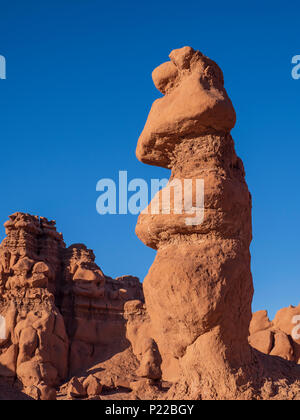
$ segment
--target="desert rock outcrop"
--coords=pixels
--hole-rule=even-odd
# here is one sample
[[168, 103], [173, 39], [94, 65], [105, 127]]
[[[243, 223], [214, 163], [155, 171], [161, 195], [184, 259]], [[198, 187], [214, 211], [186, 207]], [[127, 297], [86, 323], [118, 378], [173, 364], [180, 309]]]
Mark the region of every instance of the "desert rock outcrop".
[[[170, 61], [158, 67], [153, 73], [154, 85], [165, 95], [153, 103], [144, 129], [138, 141], [137, 158], [145, 163], [171, 169], [171, 177], [168, 185], [154, 197], [148, 208], [140, 215], [136, 228], [137, 236], [147, 245], [157, 250], [157, 256], [144, 281], [145, 302], [151, 336], [158, 347], [161, 357], [162, 378], [174, 382], [168, 398], [226, 399], [231, 398], [265, 398], [278, 397], [281, 391], [273, 392], [274, 382], [283, 380], [285, 365], [278, 361], [266, 359], [248, 345], [248, 339], [253, 291], [249, 248], [252, 238], [251, 215], [251, 197], [246, 184], [242, 161], [237, 157], [230, 132], [236, 121], [235, 111], [225, 90], [222, 72], [215, 62], [189, 47], [171, 51]], [[292, 381], [295, 385], [288, 390], [283, 386], [282, 396], [293, 390], [294, 397], [299, 390], [299, 370], [295, 369]], [[278, 336], [278, 348], [285, 345], [283, 338]], [[204, 190], [197, 189], [197, 180], [204, 185]], [[268, 365], [272, 365], [270, 374]]]
[[5, 225], [7, 236], [2, 243], [0, 249], [0, 278], [1, 284], [0, 311], [6, 322], [6, 338], [1, 342], [0, 355], [1, 376], [13, 379], [17, 377], [29, 395], [36, 397], [45, 392], [54, 395], [53, 389], [68, 375], [68, 361], [69, 341], [66, 332], [63, 318], [55, 303], [55, 296], [61, 276], [61, 255], [64, 248], [62, 237], [56, 230], [54, 224], [45, 219], [19, 213], [11, 216], [9, 221]]
[[143, 299], [142, 289], [138, 279], [131, 276], [126, 276], [115, 279], [105, 276], [95, 262], [95, 257], [92, 251], [87, 249], [84, 245], [73, 245], [64, 252], [64, 284], [62, 288], [62, 300], [60, 305], [70, 339], [70, 374], [74, 375], [95, 363], [109, 358], [116, 353], [126, 349], [129, 345], [126, 336], [126, 321], [124, 317], [124, 305], [128, 300]]
[[161, 357], [156, 344], [152, 337], [151, 322], [145, 306], [143, 302], [138, 300], [133, 300], [126, 303], [125, 308], [125, 317], [127, 321], [126, 331], [128, 340], [131, 342], [133, 351], [139, 362], [139, 367], [136, 371], [137, 376], [154, 380], [160, 380], [162, 375], [161, 368]]
[[[0, 247], [0, 304], [1, 326], [0, 353], [0, 377], [36, 399], [55, 399], [57, 387], [76, 372], [83, 371], [92, 366], [93, 362], [104, 360], [121, 351], [125, 350], [129, 345], [126, 335], [126, 321], [124, 317], [124, 306], [127, 301], [137, 299], [143, 300], [142, 288], [137, 277], [126, 276], [115, 279], [105, 276], [96, 264], [94, 253], [83, 245], [73, 245], [66, 249], [62, 235], [56, 231], [55, 222], [42, 218], [21, 213], [15, 213], [5, 225], [6, 236]], [[91, 381], [86, 385], [90, 393], [96, 386], [95, 381]]]
[[252, 320], [250, 326], [250, 331], [249, 342], [251, 346], [261, 352], [269, 355], [281, 357], [286, 360], [300, 364], [300, 305], [296, 307], [291, 306], [278, 311], [273, 321], [270, 321], [268, 317], [267, 311], [259, 311], [253, 314]]

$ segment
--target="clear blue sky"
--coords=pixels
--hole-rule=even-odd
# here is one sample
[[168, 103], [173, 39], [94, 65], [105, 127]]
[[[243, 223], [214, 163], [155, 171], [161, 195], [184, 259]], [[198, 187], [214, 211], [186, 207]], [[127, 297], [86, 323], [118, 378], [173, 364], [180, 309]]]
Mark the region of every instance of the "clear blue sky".
[[278, 308], [300, 303], [299, 226], [300, 205], [299, 192], [300, 179], [299, 166], [300, 138], [299, 116], [300, 100], [300, 82], [291, 78], [291, 58], [300, 53], [299, 32], [300, 1], [183, 1], [153, 1], [47, 0], [0, 0], [0, 54], [7, 58], [7, 81], [0, 80], [1, 159], [0, 174], [0, 222], [5, 222], [9, 214], [19, 210], [56, 219], [67, 243], [82, 242], [95, 250], [98, 263], [108, 275], [134, 274], [143, 279], [156, 254], [135, 237], [134, 231], [136, 220], [134, 216], [99, 216], [95, 211], [97, 181], [104, 177], [117, 178], [118, 170], [128, 170], [130, 178], [141, 177], [147, 179], [168, 175], [167, 171], [139, 163], [135, 157], [136, 142], [145, 122], [151, 104], [158, 94], [151, 80], [151, 70], [167, 59], [172, 49], [190, 45], [217, 61], [224, 71], [227, 89], [237, 110], [238, 122], [233, 132], [237, 150], [245, 165], [249, 187], [253, 196], [253, 224], [252, 265], [255, 287], [254, 310], [268, 308], [272, 317]]

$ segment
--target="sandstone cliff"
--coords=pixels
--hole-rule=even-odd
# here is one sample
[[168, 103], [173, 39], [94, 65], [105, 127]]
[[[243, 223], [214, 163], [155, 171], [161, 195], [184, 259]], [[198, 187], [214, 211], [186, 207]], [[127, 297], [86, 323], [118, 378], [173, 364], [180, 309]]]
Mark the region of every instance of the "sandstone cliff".
[[56, 388], [74, 374], [83, 372], [95, 363], [103, 361], [128, 348], [129, 344], [126, 338], [124, 311], [125, 302], [132, 299], [143, 299], [142, 289], [138, 279], [130, 276], [125, 276], [114, 280], [106, 276], [96, 264], [94, 254], [83, 245], [74, 245], [66, 248], [62, 235], [56, 231], [55, 222], [27, 214], [15, 213], [5, 225], [7, 235], [0, 247], [0, 314], [5, 320], [5, 336], [0, 341], [0, 377], [37, 399], [54, 399], [56, 395]]

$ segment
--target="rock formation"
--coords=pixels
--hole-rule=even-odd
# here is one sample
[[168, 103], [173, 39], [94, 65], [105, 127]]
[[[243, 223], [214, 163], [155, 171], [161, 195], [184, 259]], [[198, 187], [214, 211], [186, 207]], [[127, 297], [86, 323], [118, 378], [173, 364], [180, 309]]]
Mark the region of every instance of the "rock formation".
[[64, 246], [61, 234], [57, 233], [53, 222], [49, 222], [45, 219], [22, 214], [14, 214], [5, 225], [7, 237], [0, 246], [0, 282], [1, 286], [0, 307], [0, 312], [6, 321], [6, 339], [1, 340], [0, 355], [1, 376], [9, 377], [13, 380], [17, 377], [29, 395], [34, 396], [40, 396], [44, 399], [51, 399], [55, 397], [54, 388], [68, 375], [68, 359], [69, 341], [66, 332], [63, 318], [55, 304], [55, 296], [61, 276], [61, 257]]
[[60, 306], [66, 325], [70, 343], [70, 362], [69, 371], [71, 375], [77, 374], [94, 363], [98, 363], [127, 348], [128, 344], [126, 337], [126, 322], [124, 316], [124, 305], [128, 300], [143, 299], [142, 288], [137, 278], [130, 276], [121, 277], [114, 280], [104, 275], [95, 262], [95, 257], [92, 251], [87, 249], [84, 245], [74, 245], [66, 249], [64, 256], [64, 284], [62, 288], [62, 300]]
[[252, 347], [263, 353], [273, 356], [277, 356], [289, 361], [292, 361], [300, 365], [300, 305], [297, 307], [290, 306], [290, 307], [281, 309], [276, 315], [273, 321], [271, 322], [268, 317], [267, 311], [260, 311], [253, 314], [252, 320], [250, 326], [250, 333], [249, 342]]
[[[145, 163], [171, 169], [171, 178], [168, 186], [158, 193], [147, 209], [139, 217], [136, 229], [137, 236], [147, 245], [157, 250], [157, 256], [144, 282], [144, 291], [148, 322], [148, 332], [160, 351], [162, 378], [175, 383], [169, 393], [169, 398], [225, 399], [232, 398], [271, 398], [299, 392], [299, 370], [294, 370], [293, 384], [288, 391], [282, 384], [284, 365], [272, 358], [270, 372], [267, 367], [270, 361], [251, 349], [248, 342], [253, 286], [250, 268], [251, 216], [251, 197], [246, 184], [243, 164], [236, 154], [230, 132], [236, 121], [235, 111], [225, 90], [222, 72], [215, 62], [189, 47], [171, 51], [170, 61], [159, 66], [153, 73], [154, 85], [165, 95], [154, 102], [144, 129], [138, 141], [137, 158]], [[204, 180], [204, 196], [196, 189], [197, 180]], [[204, 197], [204, 214], [191, 221], [192, 213], [200, 216]], [[193, 186], [186, 187], [185, 180], [193, 180]], [[274, 392], [276, 380], [283, 387]], [[178, 195], [178, 184], [184, 193]]]
[[133, 352], [136, 356], [139, 362], [139, 367], [136, 372], [137, 376], [154, 380], [158, 380], [161, 379], [161, 357], [156, 344], [152, 337], [151, 324], [150, 319], [145, 306], [140, 300], [133, 300], [126, 303], [125, 308], [125, 317], [127, 321], [126, 331], [128, 340], [131, 342], [133, 348]]
[[[57, 387], [75, 373], [83, 371], [91, 366], [95, 361], [99, 362], [127, 348], [129, 344], [126, 338], [124, 311], [124, 304], [131, 299], [143, 299], [142, 289], [138, 279], [130, 276], [125, 276], [115, 280], [107, 277], [95, 263], [94, 253], [83, 245], [76, 245], [66, 248], [61, 234], [56, 231], [55, 222], [27, 214], [15, 213], [5, 225], [7, 235], [0, 247], [0, 314], [5, 323], [1, 329], [6, 335], [0, 339], [0, 377], [22, 390], [35, 399], [55, 399]], [[96, 388], [95, 381], [91, 380], [85, 386], [91, 391]]]

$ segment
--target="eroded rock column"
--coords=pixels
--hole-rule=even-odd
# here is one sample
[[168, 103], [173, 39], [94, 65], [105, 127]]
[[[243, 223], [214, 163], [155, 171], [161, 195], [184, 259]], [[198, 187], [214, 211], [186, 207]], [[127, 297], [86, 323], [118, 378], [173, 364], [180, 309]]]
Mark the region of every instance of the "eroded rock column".
[[[147, 310], [151, 320], [153, 336], [161, 353], [163, 377], [173, 381], [184, 378], [200, 392], [200, 383], [209, 385], [209, 397], [220, 392], [220, 379], [232, 386], [231, 372], [250, 362], [251, 354], [247, 340], [251, 315], [251, 305], [253, 289], [250, 267], [251, 217], [251, 197], [245, 182], [243, 164], [236, 154], [230, 132], [236, 123], [235, 111], [225, 90], [222, 72], [216, 63], [188, 46], [170, 53], [170, 61], [159, 66], [153, 73], [154, 84], [165, 95], [154, 102], [137, 147], [137, 156], [142, 162], [171, 169], [170, 183], [175, 180], [180, 181], [185, 192], [184, 180], [193, 180], [193, 187], [187, 194], [189, 205], [185, 205], [183, 194], [181, 204], [171, 192], [170, 213], [166, 212], [168, 195], [164, 190], [158, 193], [144, 214], [140, 215], [136, 229], [137, 236], [147, 245], [157, 250], [157, 256], [144, 282], [144, 291]], [[192, 210], [201, 214], [199, 195], [201, 191], [196, 188], [197, 180], [204, 180], [204, 216], [196, 223], [191, 223]], [[180, 214], [179, 203], [185, 210]], [[157, 212], [157, 202], [161, 206]]]

